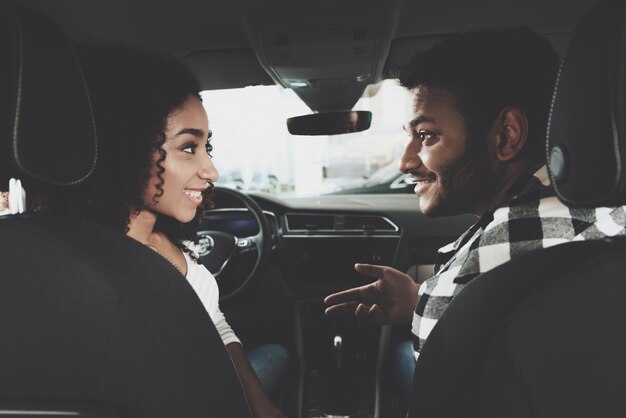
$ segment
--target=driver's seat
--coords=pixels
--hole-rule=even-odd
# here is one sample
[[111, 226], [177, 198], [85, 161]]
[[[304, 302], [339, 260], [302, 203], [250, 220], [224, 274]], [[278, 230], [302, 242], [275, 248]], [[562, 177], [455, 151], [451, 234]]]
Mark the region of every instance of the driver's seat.
[[[425, 343], [416, 366], [410, 417], [546, 417], [623, 417], [626, 413], [626, 245], [624, 238], [563, 244], [516, 258], [476, 278], [450, 304]], [[626, 205], [626, 4], [621, 0], [610, 0], [602, 3], [589, 13], [577, 27], [561, 67], [554, 96], [548, 132], [549, 164], [553, 183], [561, 200], [573, 208]], [[625, 219], [613, 219], [617, 225], [624, 225]]]
[[[85, 222], [50, 215], [27, 213], [0, 217], [0, 415], [25, 417], [46, 416], [160, 418], [185, 417], [250, 417], [250, 412], [232, 363], [212, 322], [193, 290], [171, 265], [147, 248], [118, 232]], [[80, 186], [87, 181], [97, 159], [97, 144], [89, 99], [75, 55], [65, 36], [47, 18], [23, 8], [0, 1], [0, 141], [0, 190], [5, 189], [10, 177], [20, 177], [31, 199], [38, 191]]]

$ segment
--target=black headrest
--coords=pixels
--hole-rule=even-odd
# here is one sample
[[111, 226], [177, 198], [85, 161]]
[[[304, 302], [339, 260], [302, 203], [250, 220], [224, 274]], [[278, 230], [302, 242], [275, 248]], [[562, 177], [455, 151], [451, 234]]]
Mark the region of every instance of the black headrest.
[[548, 127], [547, 144], [548, 159], [553, 183], [560, 199], [570, 206], [614, 206], [626, 203], [626, 173], [624, 169], [626, 158], [625, 106], [626, 46], [626, 3], [622, 0], [612, 0], [601, 3], [589, 12], [578, 25], [562, 62], [555, 89]]
[[94, 168], [97, 152], [95, 128], [89, 97], [82, 73], [73, 49], [65, 35], [45, 16], [0, 0], [0, 98], [0, 191], [8, 185], [8, 178], [16, 177], [45, 184], [64, 186], [80, 183], [85, 180]]

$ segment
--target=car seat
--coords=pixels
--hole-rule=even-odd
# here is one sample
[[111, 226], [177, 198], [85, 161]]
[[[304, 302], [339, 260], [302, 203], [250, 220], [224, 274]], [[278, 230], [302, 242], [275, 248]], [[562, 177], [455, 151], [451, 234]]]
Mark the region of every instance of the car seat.
[[[146, 247], [115, 231], [86, 222], [39, 213], [0, 216], [0, 415], [27, 417], [50, 416], [161, 418], [184, 417], [248, 417], [250, 412], [233, 365], [211, 320], [192, 288], [168, 262]], [[0, 0], [0, 54], [5, 57], [0, 64], [0, 191], [14, 177], [20, 179], [27, 191], [79, 187], [87, 181], [97, 159], [97, 142], [88, 94], [77, 59], [69, 42], [56, 26], [44, 16]]]
[[[622, 417], [626, 412], [626, 252], [626, 242], [620, 238], [598, 241], [573, 242], [530, 253], [502, 265], [475, 279], [450, 304], [424, 345], [416, 366], [409, 417]], [[562, 62], [554, 94], [547, 135], [547, 149], [552, 181], [561, 200], [572, 207], [614, 206], [626, 204], [625, 146], [626, 2], [615, 0], [599, 4], [578, 25]]]

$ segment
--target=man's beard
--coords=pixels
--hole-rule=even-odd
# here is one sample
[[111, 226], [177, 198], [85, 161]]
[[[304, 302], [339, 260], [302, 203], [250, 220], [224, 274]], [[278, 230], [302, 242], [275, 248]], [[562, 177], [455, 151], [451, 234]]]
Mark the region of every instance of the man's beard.
[[479, 144], [468, 141], [470, 145], [457, 161], [442, 170], [438, 178], [439, 186], [437, 191], [436, 200], [428, 212], [428, 216], [450, 216], [471, 213], [475, 213], [475, 210], [491, 200], [497, 181], [496, 176], [489, 164], [486, 144]]

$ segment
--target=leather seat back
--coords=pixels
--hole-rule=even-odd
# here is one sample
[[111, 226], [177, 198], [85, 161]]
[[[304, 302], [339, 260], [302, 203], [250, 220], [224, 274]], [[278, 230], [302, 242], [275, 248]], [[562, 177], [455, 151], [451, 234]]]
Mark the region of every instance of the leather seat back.
[[[247, 417], [250, 411], [232, 363], [210, 318], [192, 288], [173, 266], [146, 247], [118, 232], [86, 222], [42, 214], [0, 216], [0, 396], [1, 404], [41, 410], [41, 405], [93, 403], [110, 407], [86, 416], [147, 418], [196, 417]], [[5, 184], [9, 176], [21, 177], [28, 191], [46, 188], [79, 187], [86, 181], [97, 159], [97, 144], [89, 99], [80, 68], [70, 44], [61, 32], [43, 16], [4, 2], [0, 4], [0, 47], [5, 58], [0, 65], [0, 98], [0, 184]]]

